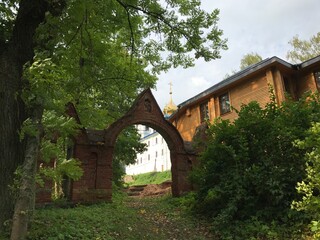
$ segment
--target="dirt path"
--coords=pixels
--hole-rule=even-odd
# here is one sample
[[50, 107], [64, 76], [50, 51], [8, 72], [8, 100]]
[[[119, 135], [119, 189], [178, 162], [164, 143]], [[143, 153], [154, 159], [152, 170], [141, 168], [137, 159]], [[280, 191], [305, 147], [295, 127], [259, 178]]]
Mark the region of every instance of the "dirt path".
[[157, 197], [136, 197], [130, 198], [126, 203], [127, 205], [136, 210], [140, 218], [149, 223], [151, 227], [150, 231], [152, 231], [159, 237], [156, 239], [171, 240], [196, 240], [215, 239], [210, 232], [208, 224], [198, 219], [193, 218], [189, 215], [185, 214], [182, 210], [170, 203], [170, 197], [161, 197]]

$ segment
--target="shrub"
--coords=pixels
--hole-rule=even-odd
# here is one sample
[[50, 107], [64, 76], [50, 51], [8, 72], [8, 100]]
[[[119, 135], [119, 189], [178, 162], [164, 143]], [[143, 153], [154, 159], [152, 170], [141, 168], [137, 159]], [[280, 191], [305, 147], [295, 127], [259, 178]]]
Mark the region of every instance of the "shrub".
[[[202, 154], [199, 166], [193, 171], [191, 179], [198, 187], [195, 207], [197, 211], [213, 218], [213, 222], [220, 234], [228, 232], [234, 234], [231, 239], [243, 239], [244, 236], [240, 234], [244, 229], [256, 236], [254, 232], [262, 226], [266, 231], [260, 231], [259, 236], [268, 237], [269, 234], [276, 235], [279, 224], [289, 226], [285, 229], [290, 232], [293, 223], [304, 221], [304, 215], [298, 213], [290, 208], [291, 202], [299, 197], [295, 187], [297, 182], [301, 181], [305, 176], [305, 162], [304, 158], [305, 150], [299, 148], [292, 144], [295, 140], [304, 138], [313, 121], [319, 121], [320, 116], [319, 95], [311, 95], [298, 101], [288, 101], [279, 106], [273, 100], [262, 109], [257, 102], [252, 102], [247, 105], [243, 105], [238, 113], [238, 118], [233, 123], [220, 119], [210, 125], [207, 134], [206, 149]], [[278, 238], [283, 238], [287, 231], [283, 231]], [[247, 228], [242, 225], [247, 222]]]
[[320, 238], [320, 212], [319, 208], [320, 204], [320, 199], [319, 195], [320, 191], [320, 130], [320, 122], [316, 122], [318, 123], [313, 123], [311, 128], [307, 131], [307, 135], [305, 139], [296, 141], [295, 144], [298, 148], [306, 150], [305, 158], [306, 162], [306, 176], [300, 183], [299, 181], [296, 188], [298, 192], [304, 196], [300, 201], [293, 201], [292, 206], [293, 208], [306, 213], [312, 218], [310, 229], [313, 232], [315, 240]]

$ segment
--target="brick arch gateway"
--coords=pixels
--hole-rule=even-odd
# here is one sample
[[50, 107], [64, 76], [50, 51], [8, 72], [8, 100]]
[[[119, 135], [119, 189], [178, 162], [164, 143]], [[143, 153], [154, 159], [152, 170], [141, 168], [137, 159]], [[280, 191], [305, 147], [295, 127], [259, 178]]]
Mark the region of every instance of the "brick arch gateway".
[[164, 138], [167, 143], [170, 153], [171, 162], [172, 166], [171, 170], [172, 174], [172, 196], [179, 196], [182, 194], [191, 190], [191, 186], [187, 180], [188, 174], [191, 168], [193, 155], [186, 151], [184, 142], [177, 129], [169, 122], [164, 118], [163, 114], [154, 97], [150, 89], [146, 89], [140, 94], [127, 113], [117, 121], [112, 124], [105, 132], [106, 150], [108, 153], [108, 158], [112, 159], [115, 142], [118, 136], [123, 129], [131, 125], [140, 124], [145, 125], [154, 129]]
[[[112, 201], [112, 162], [115, 144], [118, 136], [122, 130], [131, 125], [140, 124], [148, 126], [159, 132], [165, 140], [170, 150], [172, 179], [172, 195], [176, 197], [191, 190], [192, 187], [187, 178], [193, 162], [195, 161], [195, 155], [186, 151], [185, 144], [177, 129], [168, 121], [164, 118], [163, 114], [154, 97], [150, 89], [145, 89], [137, 98], [126, 114], [121, 118], [112, 124], [105, 130], [96, 130], [82, 129], [78, 135], [74, 140], [74, 145], [70, 152], [70, 156], [76, 158], [81, 162], [81, 166], [83, 170], [83, 176], [77, 181], [68, 181], [63, 184], [64, 192], [66, 197], [70, 202], [77, 203], [94, 203], [102, 201]], [[52, 183], [46, 181], [46, 186], [37, 190], [37, 204], [51, 202], [51, 193]], [[68, 105], [68, 115], [74, 117], [78, 123], [81, 123], [73, 104]]]

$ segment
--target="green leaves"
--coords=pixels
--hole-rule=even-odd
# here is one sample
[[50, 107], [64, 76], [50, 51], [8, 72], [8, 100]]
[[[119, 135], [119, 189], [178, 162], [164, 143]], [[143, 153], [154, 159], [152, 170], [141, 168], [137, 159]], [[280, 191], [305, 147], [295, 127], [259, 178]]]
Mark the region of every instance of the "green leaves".
[[286, 57], [290, 60], [296, 63], [300, 63], [310, 59], [319, 55], [320, 55], [320, 32], [318, 32], [318, 33], [312, 36], [309, 40], [305, 40], [299, 39], [298, 35], [292, 38], [290, 42], [288, 43], [294, 48], [288, 52]]
[[64, 10], [60, 16], [46, 13], [46, 22], [38, 27], [35, 39], [35, 49], [36, 55], [31, 63], [25, 67], [24, 78], [27, 83], [22, 95], [26, 103], [31, 107], [36, 104], [40, 104], [47, 110], [61, 111], [67, 102], [77, 103], [77, 108], [84, 126], [95, 128], [103, 128], [121, 116], [129, 107], [139, 92], [144, 88], [154, 87], [157, 79], [156, 74], [174, 67], [182, 66], [187, 67], [192, 66], [195, 58], [203, 57], [207, 61], [219, 57], [220, 50], [226, 49], [226, 41], [222, 39], [222, 31], [217, 28], [218, 9], [209, 14], [200, 8], [200, 1], [170, 1], [161, 2], [154, 0], [143, 1], [139, 0], [120, 0], [104, 1], [100, 0], [93, 2], [81, 0], [68, 1]]
[[[121, 5], [129, 12], [141, 16], [144, 24], [140, 24], [139, 28], [143, 33], [143, 38], [144, 44], [140, 45], [136, 44], [133, 48], [137, 49], [141, 49], [147, 59], [158, 59], [161, 61], [151, 62], [155, 74], [172, 66], [174, 67], [181, 66], [185, 67], [192, 66], [194, 59], [188, 53], [194, 54], [195, 58], [203, 57], [206, 61], [218, 58], [220, 50], [226, 49], [226, 41], [221, 39], [222, 31], [218, 29], [216, 25], [218, 18], [218, 10], [215, 10], [211, 13], [207, 13], [200, 8], [200, 1], [167, 1], [161, 4], [154, 0], [152, 1], [117, 1]], [[150, 42], [154, 42], [155, 49], [160, 49], [165, 55], [160, 52], [156, 53], [150, 49]], [[126, 16], [130, 19], [131, 15]], [[166, 55], [166, 58], [161, 57]]]
[[17, 14], [17, 9], [18, 1], [8, 0], [2, 0], [0, 3], [0, 47], [2, 42], [3, 43], [8, 42], [12, 33], [13, 28], [15, 19]]
[[116, 143], [114, 157], [112, 162], [113, 174], [113, 180], [116, 185], [120, 186], [122, 183], [122, 178], [125, 173], [125, 166], [134, 163], [136, 159], [138, 153], [141, 153], [146, 150], [147, 146], [139, 141], [141, 136], [137, 131], [137, 129], [132, 126], [125, 129], [119, 136]]
[[245, 54], [241, 60], [240, 66], [240, 70], [242, 70], [252, 65], [261, 61], [262, 61], [262, 58], [259, 54], [252, 52], [253, 53]]
[[[319, 196], [320, 188], [320, 122], [312, 123], [311, 128], [307, 132], [307, 136], [302, 140], [296, 140], [294, 143], [297, 147], [306, 151], [305, 155], [306, 165], [306, 176], [302, 181], [298, 182], [296, 188], [298, 192], [302, 195], [302, 199], [292, 202], [292, 208], [302, 211], [306, 212], [314, 220], [318, 220], [320, 216], [319, 205], [320, 207], [320, 200]], [[311, 226], [311, 231], [314, 232], [314, 237], [318, 238], [320, 235], [319, 221], [312, 221]]]
[[73, 180], [79, 180], [82, 175], [83, 175], [83, 171], [80, 165], [80, 162], [74, 159], [62, 159], [64, 160], [60, 160], [60, 161], [56, 168], [42, 168], [40, 172], [42, 174], [47, 177], [54, 180], [55, 182], [59, 183], [61, 182], [63, 177], [66, 176]]
[[[288, 101], [279, 106], [273, 101], [264, 108], [260, 107], [258, 103], [252, 102], [247, 105], [243, 105], [238, 113], [238, 118], [232, 123], [220, 119], [210, 126], [207, 132], [206, 148], [201, 157], [199, 167], [194, 170], [192, 178], [198, 189], [196, 201], [194, 208], [200, 212], [213, 218], [214, 225], [220, 234], [225, 238], [234, 232], [233, 239], [246, 239], [253, 236], [257, 237], [254, 232], [258, 229], [253, 228], [251, 232], [244, 232], [242, 228], [245, 221], [250, 228], [255, 223], [251, 221], [254, 217], [258, 223], [270, 227], [275, 223], [289, 226], [293, 223], [300, 223], [302, 218], [307, 216], [300, 213], [293, 213], [291, 206], [292, 201], [299, 198], [295, 188], [298, 181], [297, 190], [304, 195], [302, 201], [295, 201], [293, 205], [298, 209], [312, 208], [318, 214], [319, 205], [320, 179], [320, 152], [317, 147], [320, 142], [320, 124], [311, 124], [315, 121], [320, 121], [319, 94], [314, 94], [296, 101]], [[279, 239], [284, 239], [285, 231], [276, 233]], [[307, 151], [306, 160], [303, 158]], [[295, 140], [306, 138], [302, 141]], [[308, 130], [313, 125], [312, 129]]]

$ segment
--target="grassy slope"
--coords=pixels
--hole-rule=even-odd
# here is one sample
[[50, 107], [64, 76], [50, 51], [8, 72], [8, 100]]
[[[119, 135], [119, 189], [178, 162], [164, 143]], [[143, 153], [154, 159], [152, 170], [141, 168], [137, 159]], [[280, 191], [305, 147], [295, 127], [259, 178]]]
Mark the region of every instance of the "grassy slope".
[[208, 231], [204, 231], [203, 226], [197, 219], [193, 219], [188, 215], [183, 214], [174, 203], [175, 200], [170, 197], [138, 199], [132, 199], [125, 197], [120, 198], [116, 196], [113, 203], [107, 203], [88, 206], [79, 206], [74, 208], [64, 209], [57, 208], [36, 210], [34, 219], [29, 234], [28, 239], [36, 240], [41, 239], [51, 240], [74, 239], [116, 240], [132, 240], [153, 239], [157, 240], [176, 239], [182, 239], [199, 240], [210, 239]]
[[159, 184], [168, 180], [171, 180], [171, 171], [166, 171], [162, 172], [153, 172], [136, 175], [133, 176], [134, 181], [129, 183], [127, 184], [131, 186], [133, 185], [137, 185], [152, 184]]

